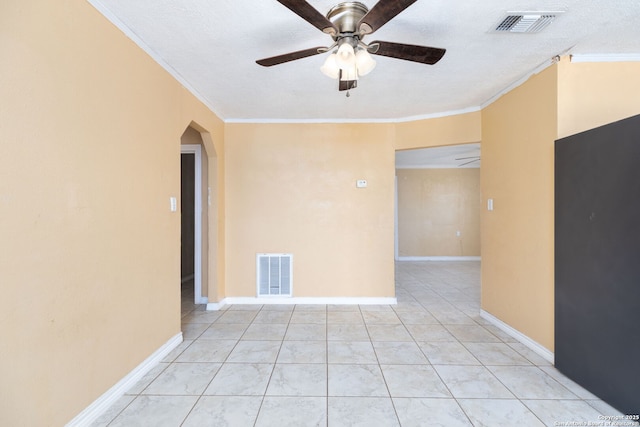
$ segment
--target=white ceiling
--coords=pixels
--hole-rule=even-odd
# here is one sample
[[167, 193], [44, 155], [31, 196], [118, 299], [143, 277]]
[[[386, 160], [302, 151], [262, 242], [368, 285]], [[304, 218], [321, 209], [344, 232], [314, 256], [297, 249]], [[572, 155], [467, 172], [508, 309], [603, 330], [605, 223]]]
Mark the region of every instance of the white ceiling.
[[[377, 66], [369, 75], [362, 77], [349, 98], [337, 90], [337, 82], [325, 76], [319, 71], [326, 54], [311, 57], [267, 68], [257, 65], [254, 60], [318, 46], [328, 46], [333, 40], [274, 0], [87, 0], [166, 68], [225, 121], [394, 121], [476, 110], [532, 73], [548, 66], [555, 55], [566, 53], [577, 55], [614, 55], [636, 60], [640, 57], [640, 0], [419, 0], [367, 38], [365, 42], [380, 40], [446, 48], [447, 52], [440, 62], [432, 66], [377, 56]], [[491, 31], [509, 11], [564, 11], [549, 27], [538, 34], [498, 33]], [[309, 0], [310, 4], [324, 15], [338, 0]], [[376, 0], [363, 0], [370, 9]]]

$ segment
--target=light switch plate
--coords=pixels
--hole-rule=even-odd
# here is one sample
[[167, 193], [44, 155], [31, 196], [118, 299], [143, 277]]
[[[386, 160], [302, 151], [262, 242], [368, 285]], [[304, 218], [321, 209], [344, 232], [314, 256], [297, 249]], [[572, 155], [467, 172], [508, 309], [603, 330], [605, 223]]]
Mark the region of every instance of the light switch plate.
[[365, 180], [357, 180], [356, 185], [357, 188], [366, 188], [367, 186], [367, 181]]

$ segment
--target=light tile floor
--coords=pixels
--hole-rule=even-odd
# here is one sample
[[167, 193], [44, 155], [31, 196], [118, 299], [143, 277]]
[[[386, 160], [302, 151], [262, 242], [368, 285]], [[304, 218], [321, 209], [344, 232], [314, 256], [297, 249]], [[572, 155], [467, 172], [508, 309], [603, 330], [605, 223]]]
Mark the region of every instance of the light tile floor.
[[183, 295], [183, 326], [184, 342], [108, 410], [93, 426], [257, 426], [368, 426], [556, 426], [568, 421], [576, 425], [599, 425], [602, 416], [620, 415], [617, 411], [562, 375], [547, 361], [480, 317], [480, 262], [401, 262], [396, 265], [396, 288], [398, 304], [393, 306], [296, 305], [232, 306], [223, 311], [208, 312], [192, 303], [193, 295], [187, 288]]

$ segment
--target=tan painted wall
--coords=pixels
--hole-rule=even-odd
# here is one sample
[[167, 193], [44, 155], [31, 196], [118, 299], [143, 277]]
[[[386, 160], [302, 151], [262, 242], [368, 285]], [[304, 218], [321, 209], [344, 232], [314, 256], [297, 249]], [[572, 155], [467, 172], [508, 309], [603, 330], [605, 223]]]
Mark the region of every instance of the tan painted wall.
[[400, 150], [458, 144], [479, 142], [481, 137], [481, 111], [463, 114], [401, 123], [395, 124], [395, 146], [396, 150]]
[[640, 62], [598, 63], [570, 63], [566, 57], [559, 65], [558, 84], [558, 137], [561, 138], [629, 117], [640, 113]]
[[[292, 253], [294, 257], [293, 290], [294, 297], [394, 297], [394, 169], [393, 124], [226, 124], [227, 242], [227, 296], [256, 297], [256, 253]], [[356, 188], [357, 179], [366, 179], [369, 187], [362, 189]]]
[[85, 1], [3, 1], [0, 31], [0, 50], [3, 60], [0, 84], [0, 145], [0, 285], [0, 355], [0, 426], [59, 426], [65, 424], [172, 337], [180, 332], [179, 269], [180, 214], [169, 212], [169, 196], [179, 196], [179, 137], [193, 120], [213, 135], [209, 143], [222, 153], [223, 123]]
[[[481, 219], [482, 273], [482, 308], [553, 352], [553, 196], [553, 150], [557, 127], [556, 112], [557, 91], [556, 86], [557, 67], [553, 65], [484, 109], [482, 113], [482, 155], [481, 184], [483, 203]], [[485, 210], [488, 197], [494, 199], [494, 211]]]
[[[396, 173], [398, 185], [398, 252], [400, 256], [480, 256], [480, 168], [460, 168], [458, 169], [398, 169]], [[455, 235], [459, 230], [460, 236]]]

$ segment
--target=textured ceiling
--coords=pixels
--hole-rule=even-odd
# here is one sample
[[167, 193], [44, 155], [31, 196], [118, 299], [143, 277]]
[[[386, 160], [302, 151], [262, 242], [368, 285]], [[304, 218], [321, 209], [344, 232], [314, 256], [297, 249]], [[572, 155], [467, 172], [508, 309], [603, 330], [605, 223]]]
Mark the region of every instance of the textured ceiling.
[[[225, 121], [391, 121], [447, 114], [478, 109], [533, 72], [548, 66], [555, 55], [566, 53], [578, 55], [625, 55], [633, 59], [640, 58], [640, 0], [457, 0], [419, 0], [373, 34], [366, 37], [365, 41], [381, 40], [446, 48], [447, 52], [440, 62], [432, 66], [376, 56], [377, 66], [369, 75], [362, 77], [349, 98], [337, 90], [337, 83], [318, 71], [326, 56], [319, 55], [268, 68], [257, 65], [254, 60], [318, 46], [328, 46], [333, 40], [274, 0], [87, 0], [166, 68]], [[492, 30], [509, 11], [564, 11], [549, 27], [538, 34], [497, 33]], [[323, 14], [336, 4], [336, 0], [309, 0], [310, 4]], [[375, 0], [363, 0], [370, 9], [375, 4]]]

